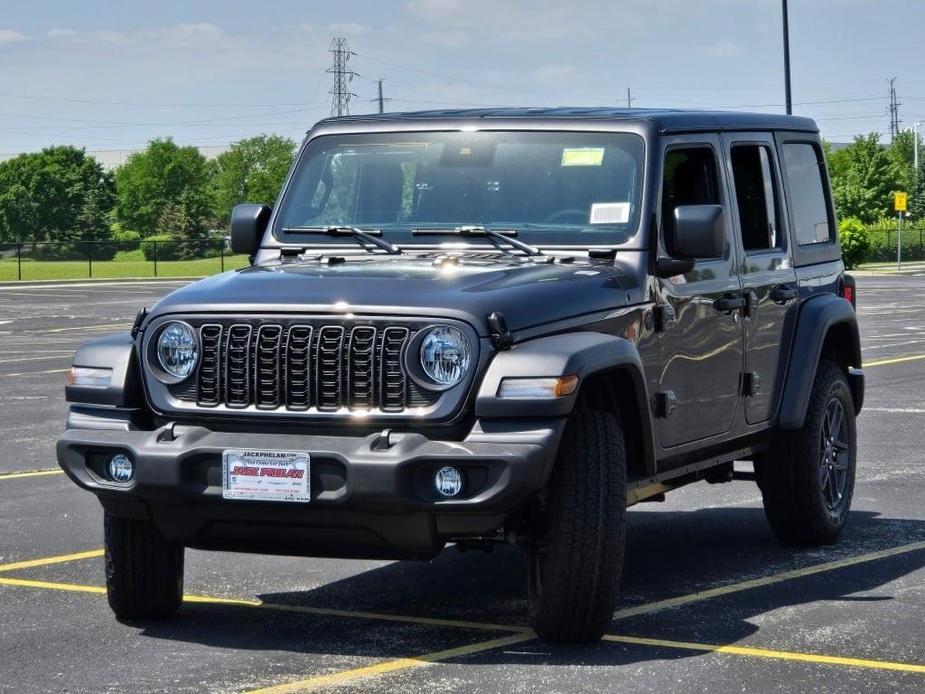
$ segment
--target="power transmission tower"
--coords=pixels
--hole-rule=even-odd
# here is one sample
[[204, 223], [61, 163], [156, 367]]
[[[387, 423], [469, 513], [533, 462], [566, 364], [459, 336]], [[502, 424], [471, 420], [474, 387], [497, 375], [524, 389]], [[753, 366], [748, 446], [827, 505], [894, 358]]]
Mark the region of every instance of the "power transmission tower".
[[632, 96], [631, 95], [631, 88], [627, 88], [627, 109], [632, 108], [632, 103], [634, 100]]
[[331, 106], [331, 116], [338, 116], [349, 115], [349, 105], [351, 97], [356, 95], [349, 91], [349, 83], [359, 75], [348, 67], [349, 60], [355, 53], [351, 52], [345, 38], [333, 38], [328, 51], [333, 54], [333, 65], [326, 71], [333, 75], [333, 84], [330, 93], [332, 97]]
[[383, 93], [383, 79], [379, 78], [377, 81], [377, 86], [378, 90], [376, 98], [370, 100], [371, 102], [378, 103], [378, 113], [384, 113], [384, 107], [385, 103], [390, 102], [392, 99], [384, 98]]
[[889, 99], [890, 131], [891, 141], [900, 133], [900, 124], [902, 121], [899, 117], [899, 106], [902, 104], [897, 100], [897, 96], [895, 86], [895, 78], [888, 79], [889, 87]]

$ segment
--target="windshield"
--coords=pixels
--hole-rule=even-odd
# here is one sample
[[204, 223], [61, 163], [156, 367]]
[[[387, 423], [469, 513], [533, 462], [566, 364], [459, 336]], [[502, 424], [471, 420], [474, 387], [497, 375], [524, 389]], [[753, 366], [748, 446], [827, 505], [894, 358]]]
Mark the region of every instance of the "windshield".
[[[584, 246], [623, 244], [637, 232], [644, 147], [642, 138], [635, 134], [543, 131], [456, 132], [350, 134], [319, 137], [308, 144], [281, 204], [273, 232], [281, 242], [305, 244], [307, 239], [296, 232], [297, 227], [352, 226], [366, 230], [381, 229], [383, 239], [400, 244], [442, 243], [452, 239], [415, 236], [412, 231], [451, 229], [465, 225], [479, 225], [502, 231], [515, 230], [519, 239], [535, 244]], [[344, 243], [343, 238], [311, 237], [311, 244]]]

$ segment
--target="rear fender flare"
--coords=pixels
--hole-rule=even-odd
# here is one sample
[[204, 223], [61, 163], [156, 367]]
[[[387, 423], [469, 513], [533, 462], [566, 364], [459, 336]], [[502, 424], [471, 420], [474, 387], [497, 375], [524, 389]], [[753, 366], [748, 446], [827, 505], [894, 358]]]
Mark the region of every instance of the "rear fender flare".
[[781, 429], [798, 429], [803, 426], [815, 377], [827, 336], [835, 329], [842, 329], [844, 335], [840, 347], [848, 362], [846, 372], [849, 378], [856, 409], [859, 413], [863, 402], [864, 375], [860, 370], [862, 363], [859, 334], [856, 314], [850, 302], [833, 294], [825, 294], [805, 301], [798, 314], [796, 331], [783, 390], [778, 424]]

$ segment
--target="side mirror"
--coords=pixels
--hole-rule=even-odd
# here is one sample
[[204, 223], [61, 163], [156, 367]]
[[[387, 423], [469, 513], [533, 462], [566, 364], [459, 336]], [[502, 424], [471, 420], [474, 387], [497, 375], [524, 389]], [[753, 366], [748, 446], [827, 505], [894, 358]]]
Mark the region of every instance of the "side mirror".
[[233, 253], [238, 254], [254, 255], [259, 248], [261, 240], [266, 229], [272, 210], [268, 205], [242, 204], [234, 207], [231, 219], [231, 247]]
[[686, 205], [676, 207], [674, 211], [675, 222], [672, 248], [676, 257], [685, 259], [722, 257], [726, 250], [725, 230], [722, 221], [724, 210], [723, 205]]

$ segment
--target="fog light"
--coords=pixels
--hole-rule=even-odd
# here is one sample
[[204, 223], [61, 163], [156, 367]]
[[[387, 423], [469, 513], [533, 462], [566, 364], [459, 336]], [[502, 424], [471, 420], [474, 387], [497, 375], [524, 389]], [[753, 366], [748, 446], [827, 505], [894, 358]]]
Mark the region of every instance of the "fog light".
[[130, 458], [123, 454], [116, 454], [109, 460], [108, 469], [110, 478], [114, 481], [122, 483], [130, 481], [133, 476], [133, 464]]
[[434, 479], [436, 491], [444, 497], [453, 497], [457, 495], [462, 491], [463, 483], [462, 475], [459, 470], [453, 467], [444, 467], [437, 472]]

